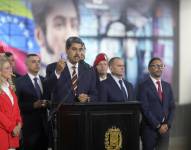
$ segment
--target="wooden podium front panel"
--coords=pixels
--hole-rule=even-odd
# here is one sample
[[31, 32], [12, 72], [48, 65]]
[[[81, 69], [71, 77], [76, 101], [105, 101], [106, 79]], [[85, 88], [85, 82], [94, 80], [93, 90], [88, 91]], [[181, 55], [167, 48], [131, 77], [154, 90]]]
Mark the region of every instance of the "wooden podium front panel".
[[104, 146], [111, 144], [111, 140], [108, 137], [112, 138], [112, 134], [108, 133], [112, 128], [117, 129], [121, 135], [114, 139], [120, 139], [122, 147], [118, 150], [139, 150], [139, 107], [138, 103], [134, 103], [118, 104], [80, 104], [70, 105], [66, 104], [62, 106], [59, 110], [56, 115], [57, 125], [57, 150], [107, 150]]
[[82, 112], [78, 111], [66, 111], [62, 113], [58, 113], [57, 120], [59, 120], [57, 124], [58, 124], [57, 127], [57, 148], [59, 150], [79, 150], [83, 149], [83, 145], [85, 144], [82, 144], [84, 138], [82, 133], [84, 133], [83, 126], [84, 128], [83, 117]]
[[139, 148], [139, 127], [137, 124], [137, 114], [131, 111], [124, 112], [116, 111], [106, 112], [102, 111], [104, 112], [90, 112], [89, 116], [90, 118], [90, 127], [89, 131], [90, 135], [88, 135], [92, 138], [88, 138], [92, 141], [88, 141], [92, 144], [90, 144], [88, 149], [95, 150], [104, 150], [106, 145], [108, 145], [105, 143], [110, 141], [109, 140], [107, 136], [106, 136], [109, 129], [119, 129], [121, 133], [121, 141], [122, 141], [120, 150], [138, 150]]

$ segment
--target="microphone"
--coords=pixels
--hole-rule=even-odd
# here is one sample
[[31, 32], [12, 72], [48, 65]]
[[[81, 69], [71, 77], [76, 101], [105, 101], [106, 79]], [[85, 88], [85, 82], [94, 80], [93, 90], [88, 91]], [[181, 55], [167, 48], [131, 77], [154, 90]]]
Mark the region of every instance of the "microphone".
[[67, 54], [64, 52], [63, 51], [60, 55], [60, 58], [65, 61], [67, 60]]

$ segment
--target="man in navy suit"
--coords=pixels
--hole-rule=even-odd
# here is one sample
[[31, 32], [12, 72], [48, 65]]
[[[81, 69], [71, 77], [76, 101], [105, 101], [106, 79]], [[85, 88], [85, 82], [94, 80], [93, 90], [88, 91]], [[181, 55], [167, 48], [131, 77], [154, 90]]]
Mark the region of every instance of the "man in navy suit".
[[125, 68], [123, 59], [122, 59], [119, 57], [113, 57], [109, 62], [109, 66], [111, 73], [111, 75], [105, 80], [101, 82], [100, 95], [100, 99], [101, 101], [112, 102], [125, 102], [129, 101], [134, 100], [134, 96], [133, 87], [131, 83], [124, 79], [123, 79]]
[[23, 120], [23, 126], [22, 130], [23, 136], [23, 148], [27, 150], [47, 150], [48, 146], [48, 135], [47, 114], [47, 107], [48, 103], [46, 99], [46, 89], [44, 85], [44, 79], [43, 77], [38, 75], [38, 74], [40, 67], [40, 58], [38, 55], [34, 54], [28, 54], [27, 57], [26, 63], [28, 71], [29, 72], [25, 75], [19, 78], [16, 82], [17, 95], [19, 100], [19, 104]]
[[139, 85], [138, 95], [137, 96], [138, 100], [140, 100], [141, 104], [142, 116], [143, 114], [141, 125], [141, 135], [143, 147], [143, 150], [168, 150], [169, 140], [169, 133], [172, 122], [174, 115], [174, 107], [175, 107], [172, 90], [170, 84], [160, 79], [164, 68], [164, 65], [160, 58], [155, 57], [151, 59], [149, 63], [148, 68], [150, 74], [149, 78]]
[[[83, 42], [83, 49], [80, 53], [80, 59], [79, 63], [80, 63], [86, 67], [88, 68], [86, 69], [90, 69], [92, 67], [87, 63], [85, 61], [85, 48], [86, 50], [85, 45]], [[54, 74], [54, 72], [56, 68], [57, 62], [56, 62], [49, 64], [46, 68], [46, 78], [49, 78], [50, 77], [53, 72]], [[62, 58], [60, 59], [64, 59], [66, 58]]]
[[94, 69], [87, 67], [81, 63], [80, 62], [79, 64], [80, 60], [81, 51], [83, 51], [84, 44], [82, 40], [78, 37], [69, 37], [66, 42], [66, 47], [67, 59], [66, 61], [62, 59], [57, 62], [55, 71], [47, 78], [47, 83], [50, 87], [50, 91], [53, 93], [53, 97], [54, 101], [58, 103], [62, 101], [62, 102], [66, 103], [81, 102], [96, 101], [97, 99], [96, 81]]

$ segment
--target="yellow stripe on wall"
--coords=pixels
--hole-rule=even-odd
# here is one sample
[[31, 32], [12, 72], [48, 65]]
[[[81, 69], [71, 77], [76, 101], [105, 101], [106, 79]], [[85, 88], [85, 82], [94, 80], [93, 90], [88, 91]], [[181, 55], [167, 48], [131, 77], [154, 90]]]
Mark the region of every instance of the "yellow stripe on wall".
[[18, 0], [0, 0], [0, 11], [7, 12], [11, 14], [19, 16], [26, 17], [30, 19], [34, 18], [32, 16], [32, 15], [31, 11], [24, 5], [27, 4], [29, 4], [28, 0], [26, 3], [22, 2], [24, 1]]

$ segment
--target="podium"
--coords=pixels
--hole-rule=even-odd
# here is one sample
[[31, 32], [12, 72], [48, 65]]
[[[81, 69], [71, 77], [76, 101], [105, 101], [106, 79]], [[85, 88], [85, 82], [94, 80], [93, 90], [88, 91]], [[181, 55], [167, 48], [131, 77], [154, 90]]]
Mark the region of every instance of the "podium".
[[83, 104], [79, 103], [71, 104], [63, 104], [59, 109], [56, 114], [56, 128], [57, 132], [56, 143], [57, 150], [139, 150], [139, 122], [140, 118], [139, 103], [134, 101], [126, 103], [95, 103], [97, 104], [89, 103]]

